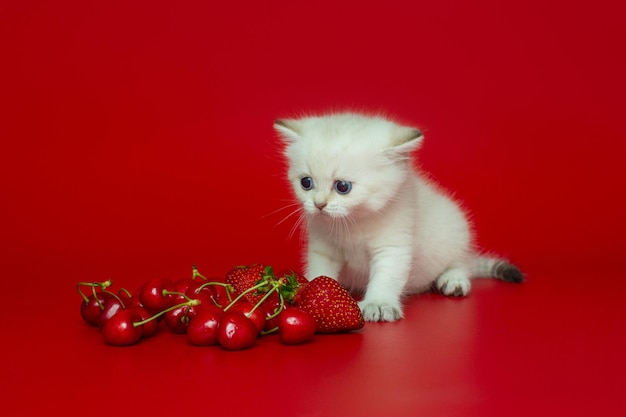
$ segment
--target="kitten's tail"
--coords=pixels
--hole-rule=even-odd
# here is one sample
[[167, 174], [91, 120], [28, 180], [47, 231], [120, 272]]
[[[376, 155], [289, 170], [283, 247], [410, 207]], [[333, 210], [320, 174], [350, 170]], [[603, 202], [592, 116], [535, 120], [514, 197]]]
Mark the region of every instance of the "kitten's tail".
[[524, 281], [524, 275], [518, 267], [502, 259], [484, 256], [480, 256], [477, 260], [472, 276], [472, 278], [496, 278], [507, 282], [516, 283], [520, 283]]

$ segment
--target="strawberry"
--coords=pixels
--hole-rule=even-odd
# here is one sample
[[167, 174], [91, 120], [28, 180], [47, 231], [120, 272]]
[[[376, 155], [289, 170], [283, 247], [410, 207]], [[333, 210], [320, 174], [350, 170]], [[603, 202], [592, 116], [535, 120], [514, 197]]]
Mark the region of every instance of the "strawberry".
[[300, 273], [291, 269], [285, 269], [275, 274], [277, 279], [286, 278], [284, 279], [289, 279], [289, 277], [294, 277], [297, 282], [301, 284], [305, 284], [309, 282], [308, 281], [306, 277]]
[[306, 285], [309, 281], [301, 274], [291, 269], [286, 269], [276, 274], [276, 280], [282, 280], [283, 284], [280, 291], [283, 296], [286, 300], [292, 300], [299, 289]]
[[320, 276], [315, 278], [299, 289], [293, 301], [293, 305], [313, 315], [315, 319], [317, 327], [316, 333], [334, 333], [361, 329], [364, 325], [364, 318], [360, 309], [355, 299], [335, 280], [326, 276]]
[[[278, 284], [277, 291], [273, 291], [268, 297], [264, 303], [264, 307], [268, 316], [275, 316], [284, 306], [280, 299], [282, 296], [284, 303], [290, 304], [299, 290], [308, 283], [308, 280], [301, 274], [291, 269], [287, 269], [277, 273], [271, 282], [270, 286], [260, 289], [260, 293], [265, 293], [270, 290], [273, 285]], [[267, 324], [269, 330], [270, 329], [276, 327], [277, 320], [269, 320], [272, 322]]]
[[235, 290], [235, 296], [256, 285], [263, 281], [267, 281], [268, 285], [267, 290], [262, 288], [257, 291], [253, 291], [243, 296], [246, 300], [254, 305], [261, 299], [266, 291], [270, 288], [269, 283], [274, 277], [272, 268], [263, 264], [254, 264], [247, 266], [236, 266], [230, 269], [226, 275], [226, 283], [230, 284]]

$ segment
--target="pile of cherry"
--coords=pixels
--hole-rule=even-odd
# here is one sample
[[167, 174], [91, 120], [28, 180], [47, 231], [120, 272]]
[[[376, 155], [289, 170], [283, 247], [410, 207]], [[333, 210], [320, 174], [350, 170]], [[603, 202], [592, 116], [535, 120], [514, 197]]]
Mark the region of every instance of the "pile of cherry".
[[105, 343], [116, 346], [132, 345], [144, 338], [157, 334], [163, 327], [174, 333], [185, 334], [190, 344], [200, 346], [220, 346], [229, 350], [245, 349], [254, 346], [258, 338], [264, 335], [277, 333], [282, 343], [295, 345], [309, 342], [316, 333], [334, 333], [358, 330], [364, 326], [364, 320], [357, 303], [346, 290], [333, 279], [323, 276], [310, 280], [291, 270], [275, 273], [271, 267], [261, 264], [237, 266], [228, 271], [224, 279], [206, 279], [194, 265], [191, 277], [175, 281], [165, 278], [157, 278], [147, 281], [133, 293], [124, 288], [112, 292], [112, 281], [96, 282], [80, 282], [75, 286], [81, 297], [80, 314], [85, 322], [100, 329]]

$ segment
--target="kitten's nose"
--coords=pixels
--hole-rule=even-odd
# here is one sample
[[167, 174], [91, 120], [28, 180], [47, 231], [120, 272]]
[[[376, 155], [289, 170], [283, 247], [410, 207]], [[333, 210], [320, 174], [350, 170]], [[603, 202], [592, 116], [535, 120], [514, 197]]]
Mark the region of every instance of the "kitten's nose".
[[322, 202], [322, 203], [315, 202], [315, 207], [316, 207], [320, 210], [322, 210], [327, 204], [326, 202]]

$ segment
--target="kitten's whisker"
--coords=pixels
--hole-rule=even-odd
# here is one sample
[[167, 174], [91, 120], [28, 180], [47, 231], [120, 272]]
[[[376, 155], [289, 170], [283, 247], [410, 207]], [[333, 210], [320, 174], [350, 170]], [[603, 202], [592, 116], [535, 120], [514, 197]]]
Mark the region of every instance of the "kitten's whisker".
[[355, 245], [352, 239], [352, 233], [349, 232], [352, 231], [358, 231], [359, 228], [357, 223], [353, 216], [349, 215], [347, 216], [346, 216], [344, 221], [348, 232], [348, 238], [347, 240], [350, 246], [350, 247], [355, 248]]
[[[292, 226], [288, 235], [288, 239], [292, 239], [297, 230], [299, 230], [302, 224], [305, 219], [305, 215], [301, 212], [303, 211], [301, 209], [299, 212], [299, 216], [296, 221]], [[293, 212], [295, 213], [299, 211], [297, 211]]]
[[283, 223], [290, 218], [295, 215], [298, 214], [302, 215], [303, 208], [297, 208], [291, 212], [276, 224], [279, 225]]
[[290, 203], [275, 210], [274, 210], [271, 212], [262, 216], [261, 219], [264, 219], [268, 217], [278, 213], [285, 210], [289, 209], [295, 206], [299, 206], [300, 204], [297, 202], [292, 202], [294, 201], [288, 200], [291, 201]]

